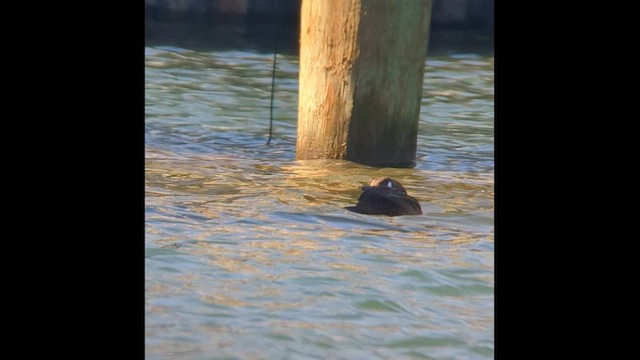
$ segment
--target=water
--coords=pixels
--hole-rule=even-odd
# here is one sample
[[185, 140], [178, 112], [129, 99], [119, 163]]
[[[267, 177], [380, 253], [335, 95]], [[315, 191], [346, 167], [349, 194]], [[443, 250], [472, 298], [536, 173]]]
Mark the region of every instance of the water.
[[[159, 46], [146, 48], [146, 125], [145, 350], [148, 359], [492, 359], [494, 354], [493, 105], [493, 57], [473, 54], [428, 54], [418, 142], [417, 165], [414, 169], [377, 169], [340, 160], [295, 161], [298, 61], [296, 55], [279, 55], [275, 100], [274, 140], [267, 146], [272, 54], [234, 50], [194, 50]], [[422, 205], [424, 216], [382, 217], [350, 213], [341, 208], [355, 203], [362, 186], [381, 174], [397, 178]]]

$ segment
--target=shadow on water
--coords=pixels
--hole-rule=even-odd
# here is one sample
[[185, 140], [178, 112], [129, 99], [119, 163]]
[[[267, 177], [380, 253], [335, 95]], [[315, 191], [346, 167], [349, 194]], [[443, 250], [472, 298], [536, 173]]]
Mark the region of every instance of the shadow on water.
[[[275, 18], [273, 23], [258, 23], [254, 24], [243, 21], [236, 21], [216, 23], [196, 23], [147, 21], [145, 28], [145, 38], [146, 46], [154, 47], [159, 46], [170, 46], [201, 51], [219, 51], [239, 49], [246, 50], [251, 50], [263, 53], [273, 53], [274, 45], [277, 39], [279, 53], [290, 55], [297, 55], [299, 48], [299, 24], [277, 24]], [[486, 56], [493, 56], [493, 35], [486, 31], [470, 29], [466, 30], [448, 30], [444, 29], [439, 31], [431, 31], [428, 43], [428, 55], [440, 55], [460, 53], [471, 53]]]

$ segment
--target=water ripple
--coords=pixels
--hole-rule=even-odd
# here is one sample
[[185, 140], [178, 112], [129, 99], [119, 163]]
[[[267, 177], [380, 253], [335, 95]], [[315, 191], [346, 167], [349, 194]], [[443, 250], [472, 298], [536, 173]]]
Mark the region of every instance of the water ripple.
[[[196, 51], [172, 47], [145, 48], [145, 151], [145, 349], [149, 359], [252, 358], [459, 358], [493, 358], [493, 165], [493, 58], [467, 54], [428, 58], [426, 69], [418, 139], [417, 166], [412, 169], [379, 169], [343, 161], [295, 161], [298, 61], [295, 56], [279, 55], [276, 87], [274, 139], [271, 146], [265, 146], [268, 131], [271, 55], [247, 51]], [[424, 215], [391, 218], [350, 213], [343, 208], [354, 204], [362, 186], [381, 174], [397, 178], [422, 205]]]

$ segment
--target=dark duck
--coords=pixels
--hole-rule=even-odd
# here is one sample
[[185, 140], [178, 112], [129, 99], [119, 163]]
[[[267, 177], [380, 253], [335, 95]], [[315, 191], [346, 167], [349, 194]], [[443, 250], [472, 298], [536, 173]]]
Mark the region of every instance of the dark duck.
[[404, 187], [397, 181], [388, 177], [380, 177], [373, 180], [369, 186], [362, 186], [363, 193], [359, 196], [357, 205], [346, 207], [346, 209], [358, 213], [372, 215], [385, 215], [389, 216], [412, 215], [421, 215], [422, 211], [419, 202], [414, 198], [408, 195]]

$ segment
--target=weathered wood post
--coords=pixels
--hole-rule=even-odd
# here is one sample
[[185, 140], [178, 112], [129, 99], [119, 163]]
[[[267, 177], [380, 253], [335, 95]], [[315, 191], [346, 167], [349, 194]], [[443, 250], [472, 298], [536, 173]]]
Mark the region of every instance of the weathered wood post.
[[424, 66], [431, 14], [431, 0], [302, 0], [301, 15], [299, 102], [296, 159], [343, 159], [374, 166], [414, 166], [415, 161], [419, 115], [422, 93]]

